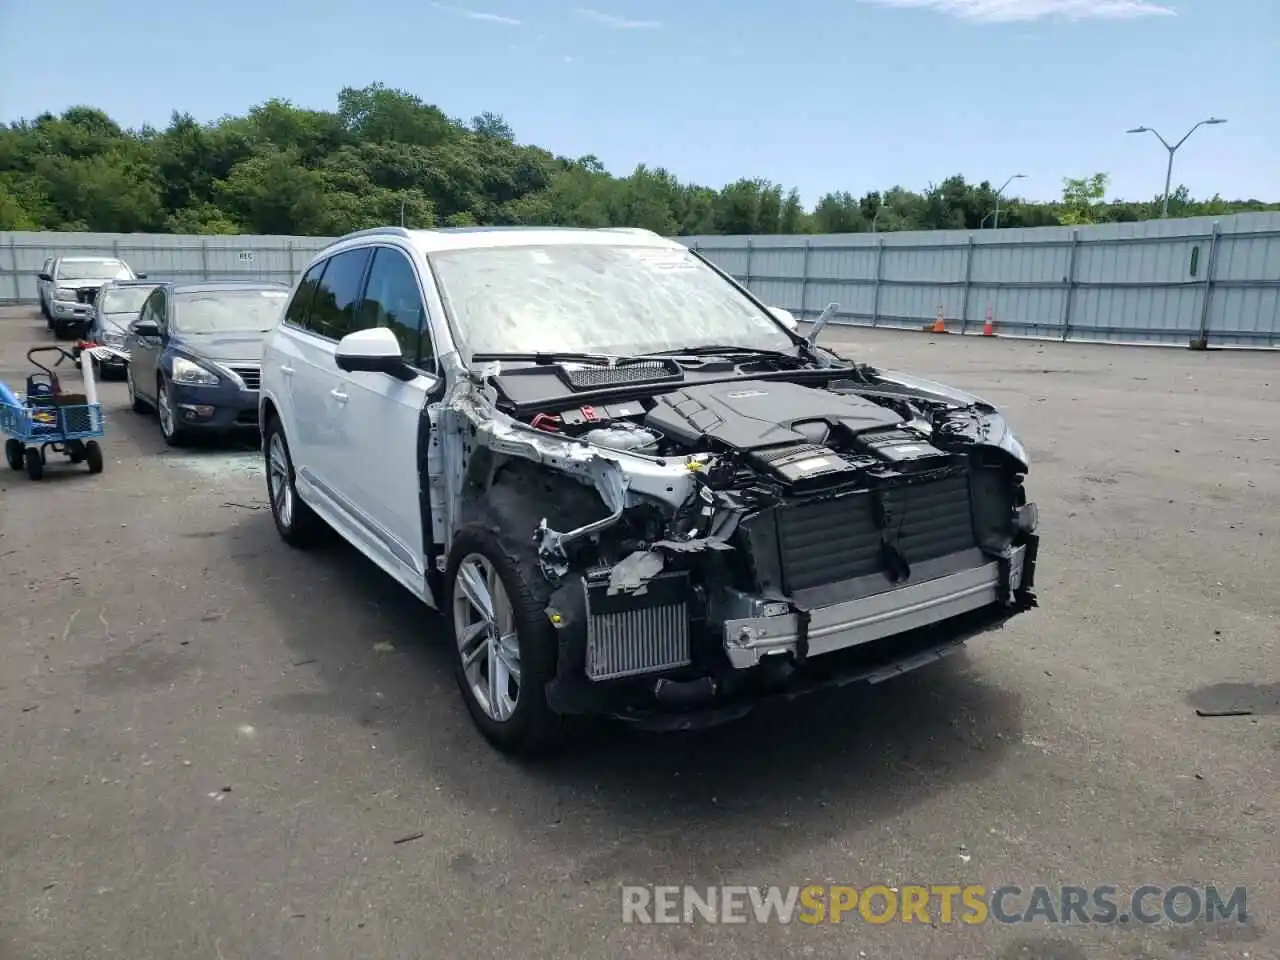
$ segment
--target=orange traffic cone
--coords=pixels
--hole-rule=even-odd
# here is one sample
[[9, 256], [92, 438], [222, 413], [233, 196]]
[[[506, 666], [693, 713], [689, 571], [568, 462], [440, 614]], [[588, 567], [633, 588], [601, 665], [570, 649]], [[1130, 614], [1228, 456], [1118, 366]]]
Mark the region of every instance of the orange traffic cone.
[[993, 312], [992, 308], [989, 304], [987, 311], [983, 331], [983, 336], [994, 336]]
[[945, 323], [943, 317], [943, 308], [939, 306], [935, 320], [931, 332], [937, 334], [941, 334], [946, 333]]

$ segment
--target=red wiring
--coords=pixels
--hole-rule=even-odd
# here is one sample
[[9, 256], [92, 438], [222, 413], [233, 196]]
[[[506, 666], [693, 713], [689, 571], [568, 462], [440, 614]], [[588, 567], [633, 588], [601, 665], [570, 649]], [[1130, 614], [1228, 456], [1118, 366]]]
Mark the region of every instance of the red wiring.
[[558, 418], [553, 415], [543, 413], [539, 413], [531, 421], [530, 426], [535, 429], [540, 429], [549, 432], [559, 432], [555, 424]]

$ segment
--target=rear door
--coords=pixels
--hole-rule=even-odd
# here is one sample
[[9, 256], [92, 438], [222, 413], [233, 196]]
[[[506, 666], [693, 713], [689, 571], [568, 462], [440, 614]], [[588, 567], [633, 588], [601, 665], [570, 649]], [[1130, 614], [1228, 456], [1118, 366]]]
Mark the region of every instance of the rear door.
[[[288, 437], [298, 477], [333, 510], [345, 515], [350, 511], [334, 480], [343, 459], [355, 454], [343, 448], [347, 395], [340, 387], [343, 375], [335, 363], [336, 342], [353, 328], [355, 311], [371, 250], [367, 247], [340, 252], [325, 261], [303, 323], [297, 325], [286, 316], [285, 322], [296, 357], [289, 362], [295, 373], [291, 376], [294, 406], [292, 422], [293, 435]], [[338, 526], [347, 526], [341, 516], [328, 518]]]
[[335, 463], [335, 483], [350, 502], [369, 556], [416, 594], [428, 600], [425, 576], [430, 533], [424, 533], [424, 502], [420, 463], [420, 434], [425, 406], [439, 384], [436, 357], [430, 336], [420, 274], [405, 250], [392, 246], [376, 246], [374, 250], [354, 328], [388, 327], [397, 335], [404, 359], [420, 374], [408, 383], [384, 374], [369, 372], [339, 372], [347, 410], [341, 419], [345, 456]]

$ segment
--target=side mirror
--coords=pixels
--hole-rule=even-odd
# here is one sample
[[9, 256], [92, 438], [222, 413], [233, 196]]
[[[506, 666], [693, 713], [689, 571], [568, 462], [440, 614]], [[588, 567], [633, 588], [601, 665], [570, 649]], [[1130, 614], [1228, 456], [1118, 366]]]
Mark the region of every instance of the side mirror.
[[405, 381], [413, 380], [417, 374], [404, 362], [400, 344], [392, 331], [385, 327], [377, 327], [353, 332], [343, 337], [338, 343], [335, 354], [336, 366], [347, 372], [368, 372], [383, 373]]
[[152, 321], [140, 321], [135, 322], [132, 326], [132, 332], [139, 337], [157, 337], [161, 334], [158, 325]]
[[38, 279], [42, 281], [51, 282], [53, 278], [50, 273], [46, 272], [40, 272], [38, 275]]
[[770, 311], [777, 320], [786, 326], [790, 330], [795, 332], [798, 328], [798, 323], [795, 317], [789, 310], [779, 307], [770, 307]]

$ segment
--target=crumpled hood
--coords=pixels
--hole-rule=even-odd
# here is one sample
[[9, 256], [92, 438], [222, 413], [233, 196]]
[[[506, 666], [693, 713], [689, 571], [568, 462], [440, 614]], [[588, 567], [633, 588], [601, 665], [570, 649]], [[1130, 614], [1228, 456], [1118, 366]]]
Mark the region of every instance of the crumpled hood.
[[886, 384], [900, 387], [921, 400], [948, 405], [959, 409], [956, 414], [935, 416], [935, 426], [940, 426], [943, 432], [954, 437], [963, 437], [975, 443], [1002, 449], [1021, 463], [1024, 468], [1029, 469], [1029, 455], [1012, 431], [1000, 410], [990, 402], [952, 386], [903, 373], [876, 369], [875, 377]]
[[185, 334], [172, 345], [194, 357], [224, 362], [241, 361], [260, 362], [262, 353], [262, 349], [266, 334], [251, 332], [246, 333], [199, 335]]

